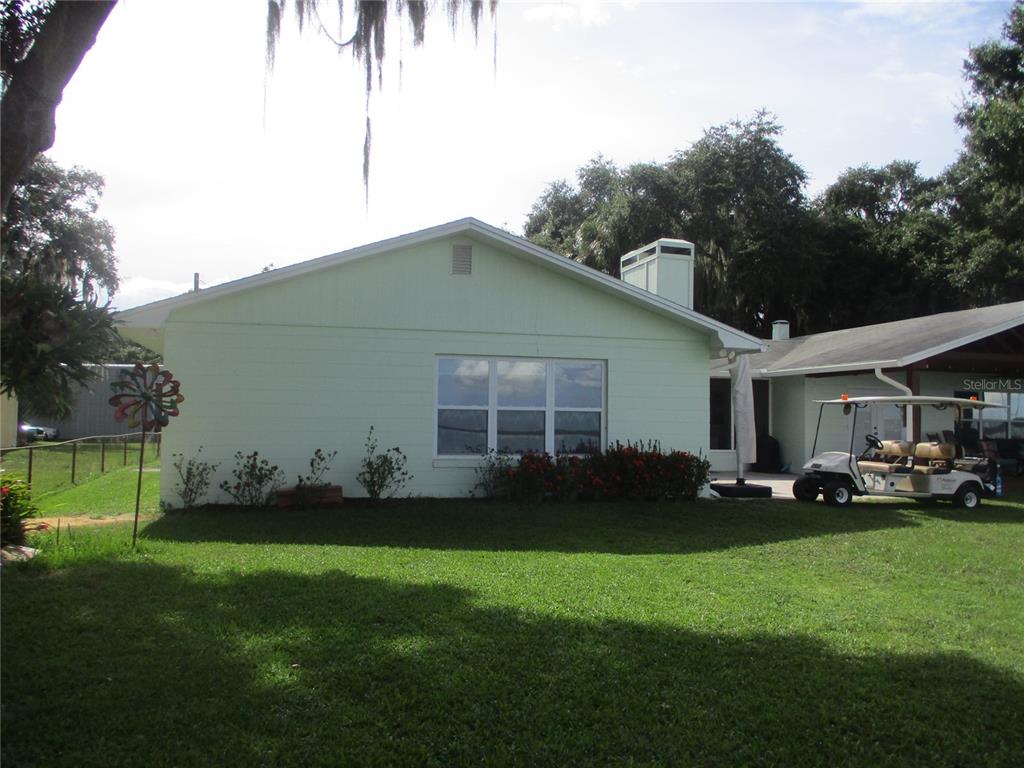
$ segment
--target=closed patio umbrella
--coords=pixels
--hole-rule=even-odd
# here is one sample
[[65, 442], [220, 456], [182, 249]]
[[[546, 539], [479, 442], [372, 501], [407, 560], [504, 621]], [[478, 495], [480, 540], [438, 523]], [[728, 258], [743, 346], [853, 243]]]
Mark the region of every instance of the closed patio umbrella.
[[753, 388], [748, 355], [740, 355], [731, 370], [734, 437], [734, 444], [737, 460], [737, 483], [744, 483], [744, 464], [754, 463], [756, 459], [756, 433]]
[[771, 487], [765, 485], [747, 484], [744, 475], [744, 464], [756, 462], [756, 433], [754, 411], [754, 401], [749, 359], [746, 355], [741, 355], [730, 368], [732, 391], [734, 443], [737, 462], [737, 479], [735, 483], [712, 482], [710, 488], [721, 496], [732, 497], [772, 497]]

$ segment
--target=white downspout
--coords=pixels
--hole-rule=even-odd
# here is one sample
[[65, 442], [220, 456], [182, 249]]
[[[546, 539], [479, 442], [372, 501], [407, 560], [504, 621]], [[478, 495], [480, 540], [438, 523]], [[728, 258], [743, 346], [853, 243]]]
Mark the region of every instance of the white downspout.
[[[883, 373], [881, 368], [875, 368], [874, 371], [876, 377], [883, 382], [888, 384], [900, 390], [910, 397], [913, 393], [910, 387], [895, 380], [887, 376]], [[905, 440], [913, 442], [914, 426], [914, 406], [908, 405], [906, 408]]]

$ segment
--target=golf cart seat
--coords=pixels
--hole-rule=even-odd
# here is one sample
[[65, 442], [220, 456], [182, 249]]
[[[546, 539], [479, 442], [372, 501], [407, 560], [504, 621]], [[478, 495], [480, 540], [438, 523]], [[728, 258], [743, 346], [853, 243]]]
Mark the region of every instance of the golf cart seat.
[[900, 440], [883, 440], [880, 453], [887, 457], [906, 458], [914, 456], [915, 446], [913, 442]]
[[904, 465], [880, 461], [866, 460], [859, 460], [857, 463], [858, 468], [861, 473], [879, 473], [883, 474], [909, 471], [909, 468]]
[[883, 440], [881, 449], [875, 451], [875, 460], [858, 460], [858, 469], [862, 472], [880, 473], [884, 474], [889, 473], [909, 472], [908, 459], [914, 456], [914, 444], [908, 441], [894, 440]]
[[956, 455], [956, 446], [952, 443], [918, 443], [914, 450], [914, 461], [913, 472], [919, 474], [940, 474], [949, 472]]

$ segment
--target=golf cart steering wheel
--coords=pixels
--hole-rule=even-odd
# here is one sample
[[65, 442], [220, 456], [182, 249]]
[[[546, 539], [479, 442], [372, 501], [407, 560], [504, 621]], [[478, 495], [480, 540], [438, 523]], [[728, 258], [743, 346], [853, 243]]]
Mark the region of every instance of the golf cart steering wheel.
[[883, 447], [882, 441], [874, 434], [868, 433], [865, 437], [866, 443], [872, 448], [876, 450], [881, 450]]

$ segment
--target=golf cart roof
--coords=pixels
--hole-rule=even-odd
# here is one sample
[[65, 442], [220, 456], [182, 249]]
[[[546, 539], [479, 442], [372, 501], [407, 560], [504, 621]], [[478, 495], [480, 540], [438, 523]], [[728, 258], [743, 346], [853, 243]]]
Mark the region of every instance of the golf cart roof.
[[909, 395], [901, 396], [873, 396], [840, 398], [828, 400], [815, 400], [814, 402], [825, 404], [844, 404], [861, 405], [880, 404], [901, 405], [932, 406], [940, 409], [952, 406], [967, 408], [981, 409], [990, 407], [1005, 408], [1005, 405], [985, 401], [962, 398], [948, 397]]

